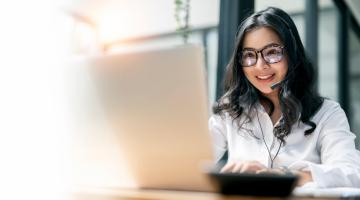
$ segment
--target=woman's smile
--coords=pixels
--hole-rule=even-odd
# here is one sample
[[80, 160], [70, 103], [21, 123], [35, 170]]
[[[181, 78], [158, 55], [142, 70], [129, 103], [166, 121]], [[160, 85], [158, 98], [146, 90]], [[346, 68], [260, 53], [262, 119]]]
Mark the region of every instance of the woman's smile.
[[273, 81], [274, 77], [275, 79], [275, 74], [271, 74], [267, 75], [260, 75], [256, 76], [256, 78], [259, 82], [264, 83], [268, 83], [272, 81]]

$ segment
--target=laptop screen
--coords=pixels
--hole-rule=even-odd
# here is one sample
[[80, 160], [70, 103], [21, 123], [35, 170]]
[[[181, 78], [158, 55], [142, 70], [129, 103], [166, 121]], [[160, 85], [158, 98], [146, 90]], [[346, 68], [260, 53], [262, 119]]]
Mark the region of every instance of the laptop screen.
[[89, 69], [91, 80], [95, 87], [95, 92], [106, 120], [115, 136], [114, 144], [118, 145], [131, 176], [138, 187], [145, 188], [178, 189], [183, 190], [212, 190], [207, 177], [203, 172], [203, 161], [212, 161], [212, 151], [210, 137], [208, 133], [208, 111], [205, 73], [202, 47], [195, 45], [187, 45], [169, 48], [94, 57], [86, 59], [85, 65]]

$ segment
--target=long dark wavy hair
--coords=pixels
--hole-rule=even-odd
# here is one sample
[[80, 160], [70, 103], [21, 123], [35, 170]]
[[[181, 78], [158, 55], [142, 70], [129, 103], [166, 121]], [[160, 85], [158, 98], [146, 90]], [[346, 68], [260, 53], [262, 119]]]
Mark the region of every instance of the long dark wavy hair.
[[[318, 111], [323, 102], [323, 98], [319, 96], [314, 86], [316, 74], [312, 64], [307, 57], [297, 29], [293, 21], [289, 15], [279, 8], [269, 7], [267, 9], [254, 13], [242, 22], [239, 29], [236, 40], [235, 49], [226, 70], [224, 82], [224, 89], [225, 93], [216, 103], [213, 107], [214, 113], [223, 116], [227, 112], [240, 129], [244, 123], [251, 121], [250, 114], [254, 111], [256, 103], [260, 100], [266, 102], [270, 109], [269, 115], [272, 115], [274, 108], [273, 103], [259, 92], [247, 79], [243, 71], [240, 61], [240, 52], [242, 51], [244, 38], [247, 33], [259, 27], [268, 27], [275, 31], [284, 45], [286, 57], [288, 60], [288, 71], [284, 81], [280, 84], [279, 96], [280, 108], [283, 116], [278, 126], [274, 127], [274, 135], [285, 144], [284, 138], [291, 133], [292, 126], [299, 120], [305, 124], [310, 126], [309, 129], [305, 130], [304, 135], [309, 135], [315, 130], [316, 124], [309, 119]], [[239, 120], [242, 118], [247, 120]]]

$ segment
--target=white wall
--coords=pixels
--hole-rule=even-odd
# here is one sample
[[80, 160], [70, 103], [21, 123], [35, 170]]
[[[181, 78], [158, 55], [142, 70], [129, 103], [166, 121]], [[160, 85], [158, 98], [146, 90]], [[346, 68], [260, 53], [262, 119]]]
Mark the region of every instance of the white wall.
[[[64, 3], [63, 7], [86, 16], [94, 21], [98, 25], [101, 41], [105, 41], [107, 42], [120, 39], [161, 33], [174, 31], [176, 28], [176, 23], [174, 15], [175, 9], [175, 5], [174, 0], [78, 0], [73, 2], [68, 1]], [[190, 25], [195, 27], [211, 25], [215, 25], [218, 23], [219, 13], [219, 0], [191, 0]]]

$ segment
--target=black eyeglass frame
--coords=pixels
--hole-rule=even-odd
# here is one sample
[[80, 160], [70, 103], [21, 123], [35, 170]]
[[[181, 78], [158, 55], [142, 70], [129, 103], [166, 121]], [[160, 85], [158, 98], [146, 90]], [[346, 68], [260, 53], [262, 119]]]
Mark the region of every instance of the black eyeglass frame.
[[[250, 67], [256, 64], [258, 60], [258, 54], [260, 53], [262, 57], [267, 64], [272, 64], [280, 62], [284, 57], [284, 47], [285, 46], [281, 45], [275, 43], [274, 43], [267, 45], [261, 49], [259, 50], [258, 50], [251, 48], [247, 48], [241, 49], [243, 50], [239, 52], [239, 62], [242, 67]], [[269, 48], [272, 47], [279, 47], [281, 50], [281, 57], [278, 61], [274, 62], [270, 62], [265, 59], [263, 52], [264, 50]], [[255, 52], [256, 59], [254, 64], [249, 65], [244, 65], [242, 61], [243, 61], [243, 52], [247, 52], [245, 51], [250, 51]]]

